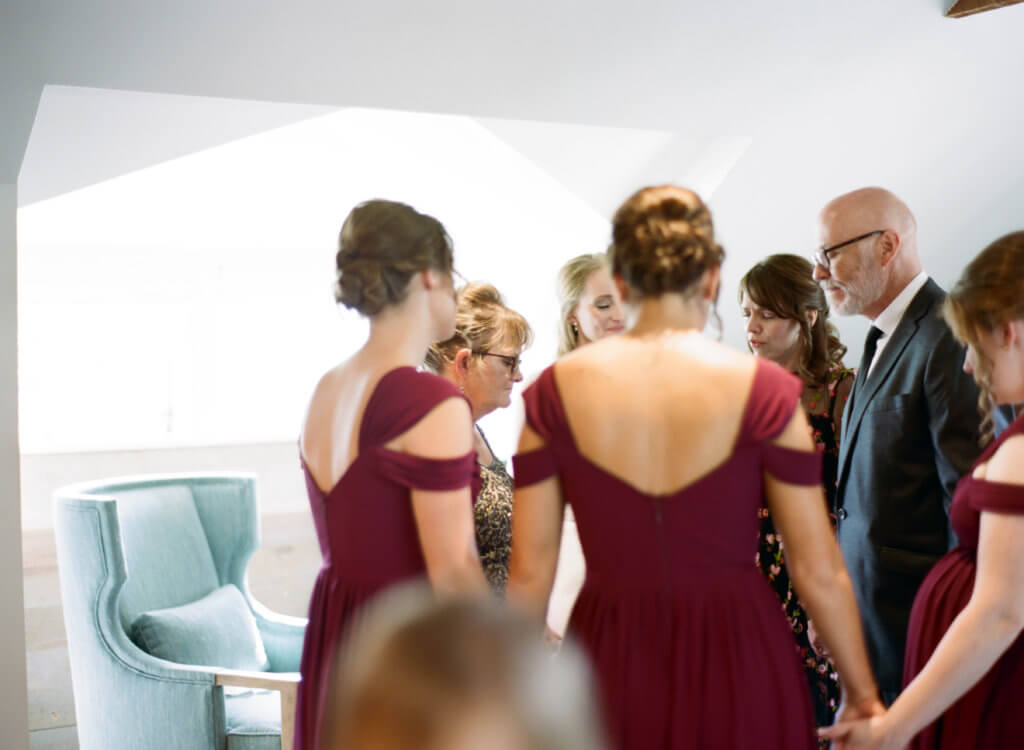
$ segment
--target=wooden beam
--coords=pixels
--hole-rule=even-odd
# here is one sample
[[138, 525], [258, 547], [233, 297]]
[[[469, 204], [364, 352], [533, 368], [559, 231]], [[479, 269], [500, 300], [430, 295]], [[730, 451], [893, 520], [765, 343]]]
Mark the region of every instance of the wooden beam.
[[955, 0], [951, 8], [947, 11], [945, 15], [952, 18], [958, 18], [986, 11], [994, 10], [1004, 7], [1024, 2], [1024, 0]]

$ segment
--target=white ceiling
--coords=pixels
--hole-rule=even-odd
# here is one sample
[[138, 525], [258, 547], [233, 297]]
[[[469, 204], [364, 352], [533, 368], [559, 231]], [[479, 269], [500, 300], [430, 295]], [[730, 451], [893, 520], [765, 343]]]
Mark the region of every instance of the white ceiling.
[[[186, 0], [132, 5], [105, 0], [64, 4], [5, 0], [0, 35], [0, 98], [4, 103], [4, 126], [0, 131], [0, 182], [15, 182], [44, 84], [243, 100], [236, 114], [222, 100], [209, 106], [225, 114], [200, 134], [182, 117], [152, 122], [151, 133], [158, 143], [137, 159], [157, 159], [325, 107], [372, 107], [669, 133], [660, 147], [678, 155], [690, 148], [720, 150], [716, 163], [734, 161], [711, 203], [730, 257], [725, 280], [733, 282], [753, 259], [771, 251], [804, 248], [813, 242], [814, 214], [823, 202], [840, 191], [866, 184], [882, 184], [902, 194], [918, 215], [927, 267], [945, 284], [987, 240], [1023, 224], [1024, 154], [1024, 4], [953, 21], [942, 16], [948, 0], [774, 0], [682, 0], [618, 2], [529, 0], [499, 4], [482, 0], [376, 0], [372, 3], [304, 0], [287, 4], [269, 0]], [[596, 137], [586, 158], [538, 147], [522, 148], [564, 184], [584, 192], [594, 175], [616, 174], [612, 187], [622, 196], [636, 187], [621, 154], [602, 154]], [[29, 199], [80, 184], [83, 174], [59, 175], [59, 158], [46, 162], [45, 153], [68, 154], [66, 144], [27, 159], [22, 188]], [[113, 113], [105, 129], [102, 117], [51, 127], [48, 138], [120, 136]], [[95, 173], [137, 168], [140, 160], [97, 158], [90, 168]], [[648, 175], [659, 152], [656, 144], [637, 154], [648, 166], [631, 174]], [[291, 113], [265, 103], [301, 105]], [[511, 126], [500, 134], [516, 145]]]
[[[23, 207], [184, 156], [332, 113], [359, 112], [361, 116], [332, 118], [328, 129], [334, 134], [319, 160], [306, 164], [306, 174], [289, 176], [295, 181], [290, 190], [312, 190], [326, 172], [338, 172], [357, 184], [363, 176], [340, 164], [338, 150], [355, 139], [368, 137], [361, 124], [366, 117], [375, 118], [404, 143], [414, 143], [417, 127], [435, 129], [446, 122], [457, 128], [458, 118], [435, 121], [436, 115], [410, 115], [387, 110], [370, 110], [48, 85], [43, 90], [18, 180], [18, 204]], [[677, 181], [710, 196], [749, 146], [750, 138], [726, 137], [693, 137], [672, 132], [491, 118], [469, 118], [566, 187], [601, 216], [610, 216], [622, 198], [622, 186]], [[257, 149], [252, 158], [275, 161], [277, 155]], [[265, 181], [280, 181], [284, 176], [267, 169], [261, 176]], [[407, 163], [410, 173], [423, 169], [413, 154]]]
[[153, 94], [60, 86], [47, 86], [43, 92], [18, 179], [18, 204], [24, 206], [173, 159], [334, 111], [331, 107], [246, 101], [219, 98]]
[[477, 0], [379, 0], [369, 3], [305, 0], [285, 4], [271, 0], [183, 0], [173, 3], [129, 4], [104, 0], [81, 3], [43, 3], [32, 0], [5, 0], [0, 73], [15, 128], [5, 135], [7, 152], [25, 130], [25, 116], [43, 83], [335, 106], [359, 105], [482, 116], [627, 127], [711, 135], [757, 135], [774, 130], [837, 128], [845, 134], [885, 132], [903, 137], [927, 127], [955, 134], [979, 115], [995, 124], [999, 115], [1014, 112], [1020, 125], [1013, 87], [1024, 63], [1024, 8], [1012, 7], [955, 21], [942, 16], [945, 0], [842, 0], [752, 2], [748, 0], [584, 1], [496, 3]]

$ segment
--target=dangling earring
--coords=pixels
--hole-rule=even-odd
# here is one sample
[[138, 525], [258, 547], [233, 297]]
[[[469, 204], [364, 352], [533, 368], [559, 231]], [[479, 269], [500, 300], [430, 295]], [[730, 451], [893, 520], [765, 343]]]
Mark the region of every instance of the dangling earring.
[[579, 336], [579, 330], [578, 326], [576, 322], [572, 322], [571, 324], [571, 328], [574, 336], [577, 337]]

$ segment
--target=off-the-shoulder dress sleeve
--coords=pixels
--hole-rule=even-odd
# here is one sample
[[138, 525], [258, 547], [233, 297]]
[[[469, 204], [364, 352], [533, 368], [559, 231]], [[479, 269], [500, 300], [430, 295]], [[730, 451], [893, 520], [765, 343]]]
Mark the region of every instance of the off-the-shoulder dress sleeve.
[[1024, 514], [1024, 485], [993, 482], [982, 480], [973, 480], [967, 498], [968, 505], [978, 511], [984, 511], [1009, 514]]
[[552, 365], [545, 369], [533, 384], [526, 389], [523, 394], [526, 422], [546, 443], [542, 446], [529, 452], [517, 454], [513, 457], [514, 479], [516, 487], [523, 487], [537, 483], [557, 474], [559, 470], [554, 444], [560, 430], [565, 423], [564, 413], [558, 396]]
[[792, 484], [810, 486], [822, 482], [823, 458], [822, 450], [803, 451], [782, 447], [772, 443], [782, 432], [792, 418], [796, 409], [801, 407], [802, 384], [798, 378], [770, 360], [758, 359], [754, 379], [748, 399], [743, 424], [743, 433], [747, 438], [761, 445], [764, 470], [778, 480]]
[[360, 451], [374, 453], [375, 465], [395, 482], [409, 488], [436, 491], [460, 489], [470, 485], [477, 468], [474, 450], [461, 457], [442, 459], [428, 458], [385, 448], [387, 442], [409, 430], [439, 404], [450, 398], [465, 398], [452, 383], [438, 376], [407, 367], [391, 371], [382, 378], [366, 407], [360, 433]]
[[[967, 494], [967, 504], [975, 510], [1011, 514], [1024, 513], [1024, 485], [1011, 484], [999, 482], [992, 482], [981, 479], [975, 479], [969, 473], [964, 481], [970, 482], [970, 490]], [[1024, 415], [1015, 420], [996, 440], [991, 443], [977, 460], [974, 467], [988, 462], [991, 458], [1006, 441], [1024, 434]]]

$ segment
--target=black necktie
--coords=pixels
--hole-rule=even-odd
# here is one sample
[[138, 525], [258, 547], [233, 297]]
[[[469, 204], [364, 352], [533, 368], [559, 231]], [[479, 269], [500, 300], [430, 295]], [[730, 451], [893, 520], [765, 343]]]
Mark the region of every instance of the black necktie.
[[877, 348], [877, 344], [883, 333], [879, 328], [872, 326], [869, 331], [866, 338], [862, 357], [859, 368], [849, 400], [846, 410], [847, 414], [852, 413], [852, 405], [867, 378], [869, 370], [873, 361]]
[[872, 326], [867, 335], [865, 342], [863, 354], [860, 366], [860, 370], [863, 374], [862, 380], [866, 379], [877, 350], [877, 345], [879, 340], [883, 334], [879, 328]]

